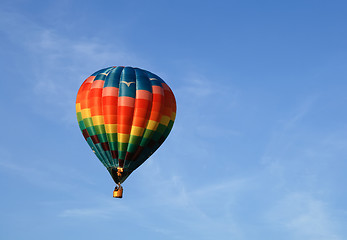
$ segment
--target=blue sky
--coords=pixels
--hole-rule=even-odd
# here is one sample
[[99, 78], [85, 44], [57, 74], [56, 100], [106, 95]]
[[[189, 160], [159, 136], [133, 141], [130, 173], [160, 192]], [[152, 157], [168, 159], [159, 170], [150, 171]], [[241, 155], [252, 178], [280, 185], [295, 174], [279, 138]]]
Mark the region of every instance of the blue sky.
[[[347, 3], [343, 1], [247, 1], [66, 1], [4, 1], [0, 3], [1, 84], [0, 101], [2, 136], [0, 148], [0, 239], [72, 239], [195, 239], [246, 240], [250, 239], [313, 240], [343, 240], [347, 238], [347, 175], [347, 93]], [[75, 115], [75, 98], [82, 81], [95, 71], [112, 65], [127, 65], [143, 68], [161, 76], [174, 91], [178, 106], [176, 122], [170, 136], [159, 150], [126, 180], [123, 200], [112, 198], [114, 183], [106, 170], [89, 149], [80, 132]]]

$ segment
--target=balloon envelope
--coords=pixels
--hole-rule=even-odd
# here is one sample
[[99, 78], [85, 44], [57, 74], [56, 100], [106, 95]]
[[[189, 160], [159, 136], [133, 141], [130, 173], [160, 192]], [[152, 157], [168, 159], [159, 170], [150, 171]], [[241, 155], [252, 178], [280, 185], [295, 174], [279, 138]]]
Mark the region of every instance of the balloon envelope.
[[[127, 67], [109, 67], [96, 72], [86, 79], [81, 86], [78, 92], [76, 102], [76, 109], [79, 126], [85, 139], [98, 158], [108, 170], [116, 183], [121, 183], [138, 167], [157, 150], [167, 137], [172, 129], [176, 114], [176, 102], [173, 93], [167, 84], [158, 76], [148, 71], [137, 68]], [[119, 168], [123, 170], [122, 174], [117, 174]]]

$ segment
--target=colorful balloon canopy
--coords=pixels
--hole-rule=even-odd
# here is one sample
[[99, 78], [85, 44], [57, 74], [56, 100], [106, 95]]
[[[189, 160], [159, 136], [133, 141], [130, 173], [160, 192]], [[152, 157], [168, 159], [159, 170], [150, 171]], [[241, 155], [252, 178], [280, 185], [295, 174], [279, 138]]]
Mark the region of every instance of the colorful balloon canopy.
[[176, 114], [176, 103], [173, 93], [167, 84], [158, 76], [148, 71], [137, 68], [127, 67], [109, 67], [98, 71], [93, 74], [85, 80], [78, 91], [76, 103], [76, 109], [79, 126], [85, 139], [102, 164], [107, 168], [113, 179], [117, 184], [121, 183], [137, 168], [158, 149], [167, 137], [172, 129]]

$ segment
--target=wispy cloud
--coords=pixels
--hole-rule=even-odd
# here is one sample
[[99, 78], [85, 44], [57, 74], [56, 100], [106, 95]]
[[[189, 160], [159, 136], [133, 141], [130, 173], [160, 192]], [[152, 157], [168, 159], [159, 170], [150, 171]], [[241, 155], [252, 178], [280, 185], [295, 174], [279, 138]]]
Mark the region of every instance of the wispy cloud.
[[308, 131], [311, 123], [306, 121], [306, 119], [312, 119], [312, 114], [316, 111], [319, 100], [318, 96], [310, 96], [295, 109], [288, 109], [289, 117], [273, 128], [273, 134], [261, 160], [264, 168], [260, 177], [260, 181], [264, 183], [271, 181], [275, 191], [270, 191], [266, 194], [273, 197], [272, 203], [274, 207], [270, 207], [267, 215], [269, 223], [274, 225], [281, 232], [287, 232], [288, 239], [332, 239], [337, 240], [342, 239], [341, 230], [342, 226], [336, 213], [328, 200], [333, 197], [334, 194], [329, 186], [332, 179], [332, 172], [337, 170], [332, 166], [342, 161], [341, 157], [345, 155], [346, 151], [338, 148], [338, 143], [343, 139], [340, 134], [324, 131], [316, 128], [314, 133]]
[[300, 125], [302, 120], [306, 117], [309, 112], [314, 106], [315, 98], [312, 97], [307, 99], [299, 106], [293, 110], [288, 108], [288, 113], [287, 117], [280, 122], [274, 125], [270, 138], [266, 147], [263, 155], [260, 161], [267, 169], [270, 172], [278, 177], [278, 181], [277, 184], [283, 184], [284, 178], [283, 174], [285, 170], [292, 161], [291, 159], [293, 154], [297, 154], [297, 151], [300, 146], [297, 146], [297, 140], [301, 138], [308, 137], [303, 135], [305, 133], [300, 133]]
[[[232, 213], [232, 209], [234, 205], [248, 188], [250, 179], [246, 178], [242, 179], [235, 178], [225, 179], [221, 181], [201, 182], [200, 186], [194, 186], [186, 183], [184, 179], [181, 175], [173, 175], [169, 176], [162, 172], [154, 160], [142, 169], [140, 177], [147, 182], [151, 190], [152, 199], [144, 199], [151, 202], [159, 209], [161, 215], [170, 216], [169, 220], [172, 224], [177, 225], [203, 239], [208, 239], [213, 236], [206, 236], [206, 228], [215, 229], [215, 234], [222, 236], [238, 236], [240, 233]], [[158, 169], [153, 173], [151, 169]]]
[[336, 228], [336, 224], [329, 214], [328, 206], [324, 201], [317, 199], [308, 193], [302, 192], [294, 192], [287, 195], [277, 203], [268, 215], [269, 220], [282, 230], [290, 233], [290, 239], [302, 239], [323, 240], [327, 239], [338, 240], [342, 239]]
[[[138, 181], [144, 183], [142, 189], [138, 188], [136, 194], [141, 196], [141, 198], [131, 199], [127, 196], [120, 201], [115, 200], [108, 197], [97, 197], [93, 204], [88, 207], [77, 207], [68, 208], [62, 211], [59, 216], [65, 218], [78, 218], [84, 221], [99, 219], [114, 219], [115, 216], [121, 216], [126, 215], [128, 220], [136, 219], [136, 225], [140, 226], [154, 232], [157, 232], [171, 239], [182, 239], [187, 236], [195, 237], [199, 236], [202, 239], [212, 239], [212, 237], [218, 236], [222, 238], [226, 236], [242, 236], [231, 210], [243, 191], [247, 190], [248, 179], [230, 179], [226, 181], [214, 182], [196, 187], [189, 187], [179, 175], [175, 175], [167, 176], [160, 168], [158, 164], [153, 161], [145, 166], [137, 175]], [[206, 229], [214, 229], [213, 233], [208, 234]], [[173, 228], [179, 228], [181, 231], [174, 231]], [[217, 203], [219, 207], [214, 207]]]
[[[170, 140], [175, 142], [174, 149], [180, 150], [180, 154], [184, 154], [193, 159], [198, 159], [203, 163], [207, 158], [207, 156], [212, 154], [210, 149], [211, 141], [220, 141], [227, 142], [229, 137], [242, 134], [238, 130], [231, 125], [226, 125], [232, 117], [234, 108], [238, 100], [238, 90], [229, 85], [219, 82], [211, 76], [206, 76], [197, 72], [193, 72], [189, 71], [183, 73], [182, 80], [182, 84], [176, 89], [175, 93], [178, 107], [177, 112], [177, 116], [173, 130], [174, 139], [169, 136]], [[182, 160], [182, 157], [177, 158]]]
[[18, 14], [10, 12], [0, 12], [6, 20], [0, 25], [0, 29], [6, 38], [24, 54], [21, 61], [27, 61], [21, 64], [21, 72], [25, 72], [22, 79], [32, 87], [31, 91], [26, 91], [26, 98], [30, 99], [31, 105], [36, 111], [42, 115], [52, 118], [62, 120], [68, 123], [75, 123], [74, 104], [76, 93], [83, 80], [95, 71], [102, 68], [119, 64], [125, 65], [129, 64], [132, 65], [142, 62], [137, 57], [116, 39], [113, 39], [112, 43], [106, 43], [100, 38], [87, 39], [82, 37], [80, 38], [69, 38], [61, 34], [53, 29], [49, 29]]
[[105, 197], [106, 196], [96, 196], [89, 202], [94, 202], [95, 205], [91, 207], [82, 207], [66, 209], [59, 213], [59, 217], [68, 218], [75, 218], [88, 220], [89, 219], [93, 220], [98, 219], [111, 219], [118, 215], [127, 215], [130, 217], [134, 217], [134, 215], [139, 218], [139, 214], [128, 206], [119, 202], [115, 203], [115, 200], [110, 198], [109, 196]]
[[75, 169], [64, 166], [58, 163], [37, 160], [23, 161], [21, 159], [17, 159], [14, 155], [5, 149], [1, 148], [0, 151], [0, 170], [6, 172], [6, 174], [13, 175], [22, 182], [24, 182], [33, 186], [40, 187], [66, 193], [73, 193], [78, 183], [82, 183], [86, 185], [92, 185], [95, 183], [87, 176], [82, 174]]
[[229, 108], [228, 109], [236, 104], [237, 94], [238, 96], [237, 89], [229, 84], [224, 83], [229, 80], [219, 81], [219, 79], [215, 79], [215, 76], [211, 75], [207, 76], [202, 74], [198, 72], [194, 72], [190, 70], [186, 70], [182, 72], [183, 76], [180, 76], [183, 84], [176, 90], [177, 94], [181, 96], [183, 99], [190, 98], [190, 103], [194, 104], [198, 107], [204, 107], [211, 105], [217, 107]]

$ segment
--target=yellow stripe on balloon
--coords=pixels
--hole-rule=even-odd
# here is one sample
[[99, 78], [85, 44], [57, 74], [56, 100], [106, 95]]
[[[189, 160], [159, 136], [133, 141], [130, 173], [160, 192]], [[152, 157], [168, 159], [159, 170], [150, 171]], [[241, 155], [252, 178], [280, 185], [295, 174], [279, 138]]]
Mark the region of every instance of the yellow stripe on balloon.
[[127, 134], [118, 133], [117, 135], [118, 139], [118, 142], [124, 143], [128, 143], [129, 139], [129, 136], [131, 135]]
[[105, 124], [105, 127], [106, 133], [117, 133], [117, 124]]
[[176, 117], [176, 112], [172, 112], [171, 115], [171, 120], [174, 121]]
[[169, 124], [170, 119], [171, 118], [165, 115], [163, 116], [162, 117], [160, 121], [160, 123], [166, 126]]
[[151, 120], [149, 120], [147, 125], [146, 128], [147, 129], [155, 131], [157, 128], [159, 123], [155, 121]]
[[95, 125], [103, 125], [104, 124], [104, 120], [103, 116], [93, 116], [92, 118], [94, 126]]
[[133, 126], [131, 130], [131, 131], [130, 135], [141, 136], [143, 135], [144, 129], [145, 128], [134, 126]]
[[82, 114], [82, 118], [84, 119], [92, 117], [91, 116], [91, 112], [89, 108], [86, 108], [81, 110]]
[[80, 103], [76, 103], [76, 112], [81, 112], [81, 104]]

